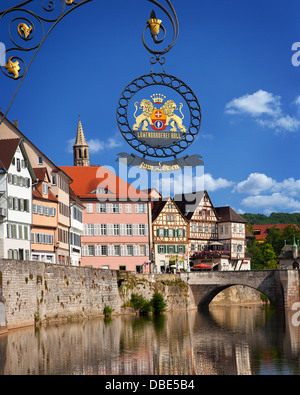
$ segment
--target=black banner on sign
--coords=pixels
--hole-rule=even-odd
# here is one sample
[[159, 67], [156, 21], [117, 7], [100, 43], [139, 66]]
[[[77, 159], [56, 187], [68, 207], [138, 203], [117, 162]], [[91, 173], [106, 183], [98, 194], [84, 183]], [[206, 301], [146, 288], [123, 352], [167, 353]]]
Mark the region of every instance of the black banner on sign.
[[154, 161], [145, 159], [134, 154], [128, 154], [123, 152], [118, 154], [120, 157], [116, 161], [120, 162], [128, 166], [128, 167], [133, 166], [149, 171], [158, 172], [170, 172], [183, 169], [185, 167], [195, 167], [200, 165], [204, 165], [204, 162], [199, 158], [203, 157], [199, 155], [185, 156], [181, 158], [177, 158], [171, 161]]

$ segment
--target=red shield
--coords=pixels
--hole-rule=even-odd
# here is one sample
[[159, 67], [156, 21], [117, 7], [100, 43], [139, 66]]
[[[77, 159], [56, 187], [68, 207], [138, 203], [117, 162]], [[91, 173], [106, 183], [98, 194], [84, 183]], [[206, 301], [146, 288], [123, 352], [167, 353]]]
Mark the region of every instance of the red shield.
[[158, 109], [154, 109], [153, 113], [152, 114], [151, 119], [153, 123], [153, 125], [151, 125], [152, 129], [156, 131], [164, 131], [166, 128], [166, 116], [163, 111], [164, 110]]

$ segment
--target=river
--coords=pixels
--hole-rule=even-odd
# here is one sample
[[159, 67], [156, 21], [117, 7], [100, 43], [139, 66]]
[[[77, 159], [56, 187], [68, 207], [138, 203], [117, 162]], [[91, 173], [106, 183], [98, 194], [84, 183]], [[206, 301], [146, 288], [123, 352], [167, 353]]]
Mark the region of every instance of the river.
[[214, 306], [205, 312], [192, 311], [188, 312], [168, 313], [159, 316], [142, 317], [122, 316], [105, 319], [101, 318], [57, 325], [53, 324], [38, 329], [28, 328], [11, 331], [6, 335], [0, 336], [0, 375], [190, 375], [262, 375], [266, 374], [295, 375], [300, 374], [300, 327], [292, 324], [291, 316], [283, 316], [269, 307], [228, 307]]

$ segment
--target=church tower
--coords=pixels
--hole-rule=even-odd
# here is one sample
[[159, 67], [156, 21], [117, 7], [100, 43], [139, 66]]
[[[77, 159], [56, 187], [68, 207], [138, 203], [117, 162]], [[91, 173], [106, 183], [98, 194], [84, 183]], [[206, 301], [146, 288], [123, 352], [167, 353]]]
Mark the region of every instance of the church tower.
[[74, 145], [73, 148], [74, 166], [90, 166], [89, 157], [89, 147], [87, 144], [84, 134], [81, 121], [79, 118], [76, 140]]

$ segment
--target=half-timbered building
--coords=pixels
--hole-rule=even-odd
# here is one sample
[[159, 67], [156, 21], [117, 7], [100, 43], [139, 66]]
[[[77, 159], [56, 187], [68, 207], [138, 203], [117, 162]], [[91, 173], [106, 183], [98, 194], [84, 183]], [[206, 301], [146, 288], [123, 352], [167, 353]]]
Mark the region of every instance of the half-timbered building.
[[175, 269], [187, 269], [187, 261], [188, 245], [188, 221], [181, 212], [171, 197], [167, 200], [161, 200], [154, 203], [152, 214], [153, 244], [155, 261], [154, 271], [159, 272], [157, 273], [166, 272]]
[[245, 227], [246, 221], [228, 206], [215, 208], [206, 190], [200, 192], [174, 196], [174, 201], [184, 217], [188, 220], [188, 249], [189, 259], [193, 268], [221, 270], [250, 270], [250, 259], [246, 257], [246, 244]]

